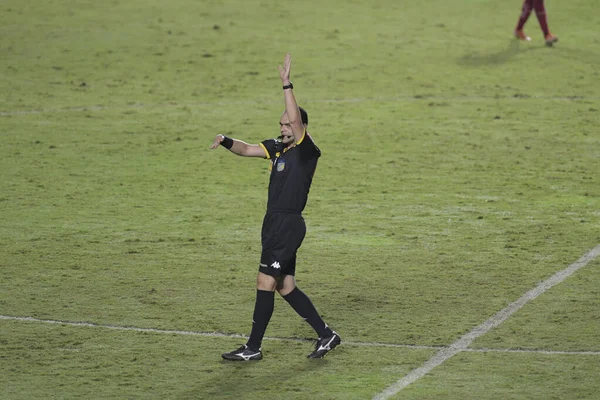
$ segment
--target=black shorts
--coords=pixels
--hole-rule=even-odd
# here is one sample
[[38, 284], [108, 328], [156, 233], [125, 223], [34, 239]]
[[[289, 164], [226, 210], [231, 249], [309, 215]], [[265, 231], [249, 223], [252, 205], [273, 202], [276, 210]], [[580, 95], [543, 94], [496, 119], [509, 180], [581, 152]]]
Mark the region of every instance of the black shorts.
[[281, 212], [274, 212], [265, 214], [263, 222], [261, 237], [262, 245], [262, 250], [259, 271], [268, 275], [276, 277], [283, 275], [295, 275], [296, 257], [296, 252], [301, 245], [306, 233], [306, 226], [303, 218], [300, 214], [296, 214]]

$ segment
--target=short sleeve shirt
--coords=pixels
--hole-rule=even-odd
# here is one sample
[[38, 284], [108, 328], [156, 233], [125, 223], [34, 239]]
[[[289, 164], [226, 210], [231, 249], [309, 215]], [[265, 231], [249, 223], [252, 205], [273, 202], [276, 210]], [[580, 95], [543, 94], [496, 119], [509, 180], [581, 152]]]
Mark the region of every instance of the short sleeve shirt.
[[301, 214], [306, 205], [311, 184], [321, 152], [314, 142], [309, 133], [305, 131], [301, 140], [291, 147], [281, 150], [281, 143], [273, 139], [266, 140], [260, 143], [266, 154], [266, 158], [271, 159], [271, 169], [268, 193], [267, 213], [279, 211]]

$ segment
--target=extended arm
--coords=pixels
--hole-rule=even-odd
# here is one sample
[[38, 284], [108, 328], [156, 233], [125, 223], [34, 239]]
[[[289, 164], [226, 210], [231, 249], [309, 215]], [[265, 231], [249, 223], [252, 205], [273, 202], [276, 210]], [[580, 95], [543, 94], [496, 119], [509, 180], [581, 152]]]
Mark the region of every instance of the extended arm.
[[231, 147], [228, 149], [233, 153], [241, 156], [250, 157], [257, 157], [266, 158], [268, 155], [263, 148], [259, 145], [253, 144], [249, 144], [237, 139], [229, 138], [219, 133], [215, 138], [213, 142], [210, 147], [212, 149], [216, 148], [223, 143], [223, 144], [227, 144], [228, 140], [230, 140]]
[[[297, 103], [292, 88], [284, 89], [284, 97], [287, 115], [289, 119], [290, 126], [296, 142], [301, 142], [304, 132], [304, 124], [303, 126]], [[291, 54], [287, 53], [284, 61], [284, 65], [279, 67], [280, 76], [283, 86], [287, 86], [291, 85], [290, 77], [291, 63]]]

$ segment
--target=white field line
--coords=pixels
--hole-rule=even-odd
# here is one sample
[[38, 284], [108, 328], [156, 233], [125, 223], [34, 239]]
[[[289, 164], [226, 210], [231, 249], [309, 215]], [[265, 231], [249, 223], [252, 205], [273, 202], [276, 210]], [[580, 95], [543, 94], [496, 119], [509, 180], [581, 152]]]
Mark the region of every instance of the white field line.
[[476, 327], [449, 346], [440, 350], [421, 367], [417, 368], [377, 395], [373, 398], [379, 400], [386, 399], [394, 395], [412, 383], [424, 376], [432, 370], [446, 361], [456, 354], [463, 351], [470, 351], [469, 346], [475, 339], [485, 334], [502, 323], [526, 304], [556, 285], [560, 283], [600, 255], [600, 245], [598, 245], [574, 263], [563, 270], [558, 272], [538, 285], [533, 289], [524, 294], [523, 296]]
[[539, 349], [502, 349], [480, 348], [470, 348], [463, 351], [470, 352], [474, 352], [485, 353], [490, 352], [513, 353], [531, 353], [549, 355], [596, 355], [600, 356], [600, 351], [554, 351]]
[[[364, 97], [340, 99], [308, 99], [303, 101], [304, 104], [317, 103], [340, 103], [395, 102], [438, 101], [450, 101], [455, 102], [459, 101], [514, 100], [518, 101], [537, 100], [562, 101], [588, 101], [599, 100], [600, 97], [558, 96], [462, 96], [432, 96], [424, 94], [425, 95], [382, 97]], [[281, 100], [242, 100], [238, 101], [227, 101], [184, 103], [160, 103], [150, 104], [138, 103], [122, 105], [95, 105], [50, 109], [38, 109], [7, 111], [0, 111], [0, 116], [15, 116], [35, 114], [54, 114], [70, 112], [116, 110], [120, 110], [185, 107], [205, 107], [251, 105], [279, 104]]]
[[[231, 334], [216, 332], [205, 332], [173, 330], [150, 328], [141, 328], [129, 326], [122, 326], [70, 321], [41, 319], [30, 317], [24, 317], [0, 315], [0, 320], [8, 320], [35, 323], [54, 324], [69, 326], [98, 328], [122, 331], [129, 331], [162, 334], [168, 334], [211, 337], [235, 338], [248, 339], [248, 335], [236, 334]], [[503, 349], [481, 348], [479, 349], [465, 349], [465, 351], [476, 352], [525, 353], [532, 353], [554, 355], [593, 355], [600, 356], [600, 351], [557, 351], [538, 349]], [[396, 348], [419, 349], [439, 350], [450, 349], [446, 346], [433, 346], [402, 344], [371, 342], [361, 342], [343, 341], [344, 345], [363, 347], [381, 347]], [[312, 342], [314, 339], [287, 337], [265, 337], [264, 340], [275, 341]]]
[[[50, 324], [108, 329], [122, 331], [128, 331], [152, 333], [165, 334], [171, 334], [210, 337], [219, 337], [247, 339], [248, 335], [223, 333], [217, 332], [205, 332], [189, 331], [173, 330], [150, 328], [141, 328], [129, 326], [122, 326], [70, 321], [42, 319], [27, 317], [0, 315], [0, 320], [8, 320], [28, 322]], [[368, 342], [355, 342], [343, 341], [344, 345], [380, 347], [392, 347], [418, 349], [439, 349], [444, 346], [431, 346], [409, 345]], [[312, 342], [313, 339], [302, 338], [264, 337], [264, 340], [277, 341]]]

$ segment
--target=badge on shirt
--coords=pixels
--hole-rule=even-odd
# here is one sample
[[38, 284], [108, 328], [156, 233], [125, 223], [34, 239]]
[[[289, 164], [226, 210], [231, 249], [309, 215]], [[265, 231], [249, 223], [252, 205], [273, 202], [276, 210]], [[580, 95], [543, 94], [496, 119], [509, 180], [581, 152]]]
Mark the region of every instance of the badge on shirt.
[[285, 160], [279, 160], [277, 163], [277, 171], [280, 172], [284, 170], [285, 166]]
[[279, 160], [277, 163], [277, 172], [280, 172], [284, 170], [285, 168], [285, 160]]

